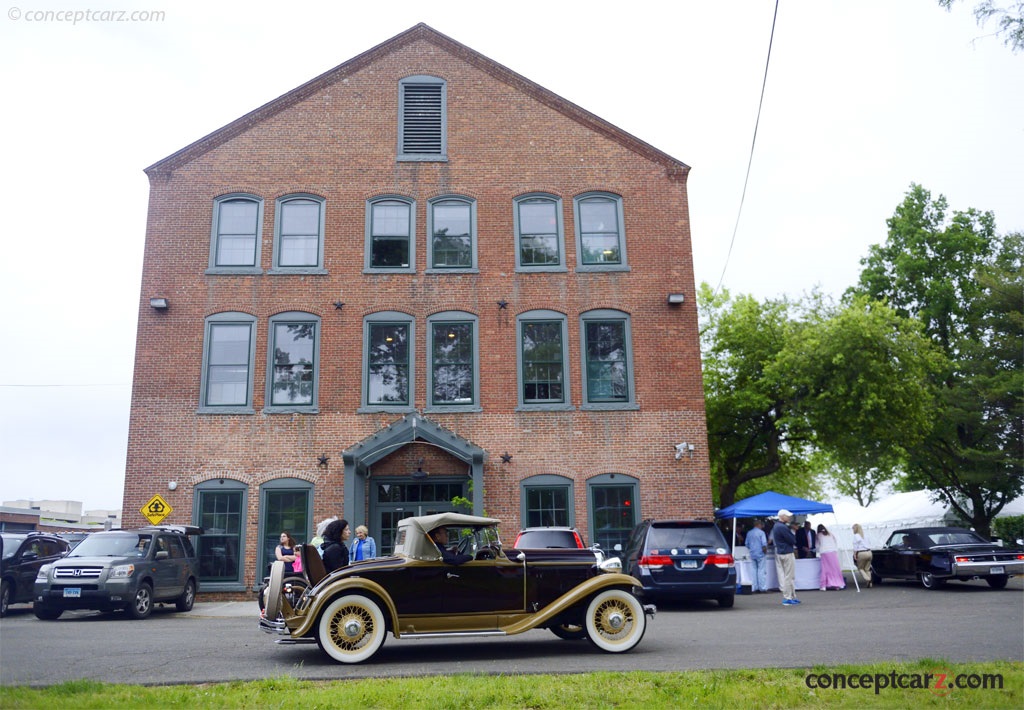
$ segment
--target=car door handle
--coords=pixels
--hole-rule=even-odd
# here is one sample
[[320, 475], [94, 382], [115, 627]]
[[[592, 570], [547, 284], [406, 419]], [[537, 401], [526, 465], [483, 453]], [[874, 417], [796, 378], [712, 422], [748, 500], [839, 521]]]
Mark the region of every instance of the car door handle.
[[445, 576], [449, 579], [457, 578], [461, 577], [457, 574], [453, 574], [455, 573], [448, 572]]

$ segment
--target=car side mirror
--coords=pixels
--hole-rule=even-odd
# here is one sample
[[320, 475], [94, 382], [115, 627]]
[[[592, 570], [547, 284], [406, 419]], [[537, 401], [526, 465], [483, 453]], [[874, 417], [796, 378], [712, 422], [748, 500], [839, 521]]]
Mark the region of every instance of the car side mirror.
[[165, 550], [161, 550], [156, 552], [155, 557], [156, 561], [157, 560], [169, 559], [169, 552]]
[[21, 557], [21, 561], [25, 562], [37, 560], [39, 557], [38, 553], [33, 551], [27, 551]]

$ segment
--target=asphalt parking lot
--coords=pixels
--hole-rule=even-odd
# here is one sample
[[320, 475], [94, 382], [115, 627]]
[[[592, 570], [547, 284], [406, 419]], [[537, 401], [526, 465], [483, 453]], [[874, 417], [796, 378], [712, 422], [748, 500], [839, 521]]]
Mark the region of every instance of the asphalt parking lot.
[[255, 602], [198, 602], [191, 613], [176, 613], [173, 606], [157, 609], [149, 619], [140, 621], [92, 612], [69, 612], [56, 621], [38, 621], [27, 606], [15, 606], [1, 624], [0, 684], [46, 685], [74, 679], [150, 684], [214, 682], [292, 676], [314, 679], [407, 676], [459, 673], [531, 673], [650, 670], [660, 671], [722, 668], [811, 667], [818, 665], [934, 659], [944, 661], [1024, 660], [1024, 580], [1015, 577], [1005, 590], [992, 590], [983, 582], [953, 583], [932, 592], [911, 583], [888, 583], [861, 591], [800, 592], [801, 606], [782, 606], [779, 593], [739, 596], [733, 609], [721, 609], [713, 602], [661, 604], [642, 641], [632, 652], [616, 655], [601, 653], [585, 642], [562, 641], [542, 629], [511, 637], [464, 640], [389, 640], [370, 663], [346, 667], [327, 660], [314, 644], [282, 645], [257, 629], [258, 608]]

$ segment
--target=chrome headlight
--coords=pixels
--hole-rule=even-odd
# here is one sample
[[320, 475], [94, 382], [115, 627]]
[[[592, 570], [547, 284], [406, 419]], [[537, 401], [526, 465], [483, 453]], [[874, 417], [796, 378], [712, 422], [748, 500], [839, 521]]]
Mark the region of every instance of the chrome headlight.
[[132, 576], [134, 572], [134, 564], [130, 564], [126, 565], [120, 565], [112, 567], [109, 578], [128, 578]]
[[604, 560], [597, 565], [601, 571], [607, 573], [622, 573], [622, 564], [620, 558], [616, 557], [612, 557]]

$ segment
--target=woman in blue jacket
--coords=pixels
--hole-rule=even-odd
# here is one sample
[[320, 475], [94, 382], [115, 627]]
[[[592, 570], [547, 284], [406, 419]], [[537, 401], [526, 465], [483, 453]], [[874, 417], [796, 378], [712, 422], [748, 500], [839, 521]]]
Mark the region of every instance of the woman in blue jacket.
[[368, 528], [364, 525], [358, 525], [355, 531], [356, 539], [351, 543], [350, 550], [350, 560], [353, 562], [361, 560], [372, 559], [376, 557], [376, 545], [374, 539], [368, 535]]

